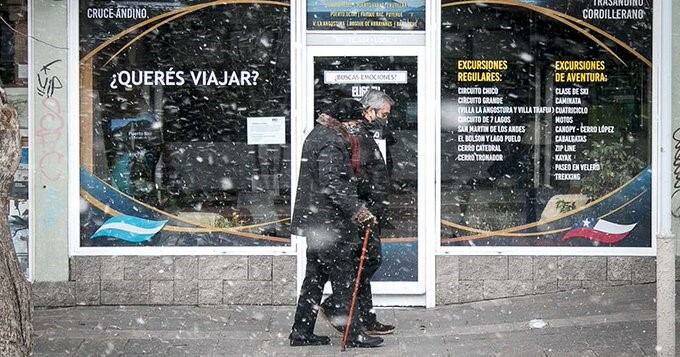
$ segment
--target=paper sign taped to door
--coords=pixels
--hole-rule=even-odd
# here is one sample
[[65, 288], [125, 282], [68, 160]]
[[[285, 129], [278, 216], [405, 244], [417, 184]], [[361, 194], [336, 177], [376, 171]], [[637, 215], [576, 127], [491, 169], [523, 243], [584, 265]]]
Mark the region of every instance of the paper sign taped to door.
[[247, 117], [247, 144], [251, 145], [285, 144], [285, 117]]

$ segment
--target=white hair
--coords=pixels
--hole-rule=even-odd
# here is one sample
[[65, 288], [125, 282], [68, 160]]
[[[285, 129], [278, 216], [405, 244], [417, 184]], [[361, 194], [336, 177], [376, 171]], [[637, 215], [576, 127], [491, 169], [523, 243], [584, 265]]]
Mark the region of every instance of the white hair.
[[374, 89], [369, 89], [360, 100], [365, 109], [374, 109], [379, 110], [383, 108], [385, 104], [394, 105], [394, 100], [388, 95], [382, 91]]

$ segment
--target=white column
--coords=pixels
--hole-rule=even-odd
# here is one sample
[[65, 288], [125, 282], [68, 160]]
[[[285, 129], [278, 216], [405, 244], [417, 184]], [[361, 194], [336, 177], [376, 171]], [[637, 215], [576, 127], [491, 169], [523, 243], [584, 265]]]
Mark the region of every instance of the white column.
[[678, 4], [673, 5], [671, 0], [655, 1], [655, 44], [658, 48], [655, 52], [656, 100], [655, 117], [658, 122], [658, 157], [657, 186], [658, 210], [656, 215], [658, 228], [657, 245], [657, 356], [675, 356], [675, 236], [679, 232], [671, 226], [677, 226], [677, 219], [671, 220], [674, 204], [677, 205], [679, 197], [673, 197], [674, 185], [680, 184], [673, 171], [678, 168], [672, 157], [677, 154], [676, 145], [680, 146], [680, 141], [676, 140], [671, 129], [676, 130], [679, 123], [674, 117], [678, 114], [672, 107], [678, 108], [676, 96], [678, 85], [673, 82], [673, 45], [672, 39], [673, 21], [673, 15], [678, 13]]
[[68, 281], [69, 275], [67, 216], [67, 180], [68, 176], [67, 127], [67, 2], [63, 0], [32, 0], [30, 4], [29, 18], [31, 39], [29, 39], [30, 69], [29, 104], [31, 109], [29, 119], [31, 123], [30, 138], [31, 195], [32, 205], [30, 233], [32, 242], [34, 271], [33, 280], [38, 281]]

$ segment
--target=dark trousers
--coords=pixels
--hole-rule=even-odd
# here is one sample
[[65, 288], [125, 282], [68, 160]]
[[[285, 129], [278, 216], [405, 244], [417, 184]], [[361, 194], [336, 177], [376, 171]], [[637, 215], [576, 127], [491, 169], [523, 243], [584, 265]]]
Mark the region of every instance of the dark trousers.
[[[355, 313], [359, 318], [362, 326], [368, 326], [376, 322], [376, 315], [373, 310], [371, 284], [372, 278], [379, 268], [382, 261], [382, 255], [381, 244], [379, 236], [379, 231], [373, 231], [369, 239], [364, 267], [361, 278], [357, 300], [357, 305]], [[345, 303], [347, 292], [341, 291], [338, 295], [334, 286], [332, 294], [322, 304], [324, 311], [333, 316], [342, 315], [347, 313], [354, 285], [354, 280], [356, 277], [356, 267], [351, 286], [352, 291], [349, 292], [349, 302]], [[354, 263], [357, 268], [360, 260], [361, 250], [361, 245], [354, 253]], [[364, 232], [360, 232], [360, 237], [363, 245]]]
[[[355, 264], [354, 254], [357, 245], [344, 243], [335, 245], [331, 248], [320, 251], [313, 249], [307, 249], [307, 263], [305, 275], [298, 300], [294, 321], [293, 330], [302, 333], [313, 333], [325, 283], [330, 280], [334, 294], [339, 299], [339, 311], [348, 312], [353, 288], [354, 280], [358, 268]], [[356, 335], [360, 330], [359, 317], [355, 315], [352, 320], [350, 335]], [[343, 324], [347, 321], [347, 314], [342, 314]]]

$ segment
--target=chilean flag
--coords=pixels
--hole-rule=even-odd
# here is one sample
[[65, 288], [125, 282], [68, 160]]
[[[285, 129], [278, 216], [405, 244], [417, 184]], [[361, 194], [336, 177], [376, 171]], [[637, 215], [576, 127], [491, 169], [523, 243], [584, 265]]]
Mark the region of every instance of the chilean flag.
[[562, 240], [567, 240], [575, 238], [583, 238], [605, 244], [615, 244], [625, 239], [636, 226], [638, 224], [624, 225], [614, 223], [601, 219], [597, 220], [596, 224], [590, 229], [591, 220], [586, 219], [581, 226], [568, 231], [562, 238]]

